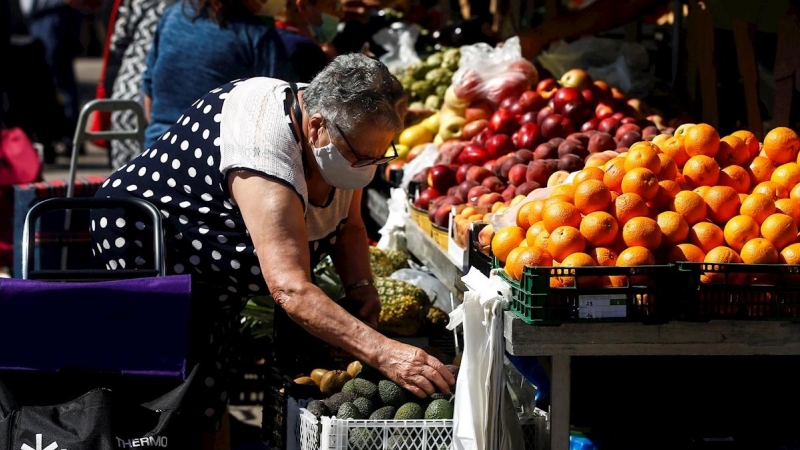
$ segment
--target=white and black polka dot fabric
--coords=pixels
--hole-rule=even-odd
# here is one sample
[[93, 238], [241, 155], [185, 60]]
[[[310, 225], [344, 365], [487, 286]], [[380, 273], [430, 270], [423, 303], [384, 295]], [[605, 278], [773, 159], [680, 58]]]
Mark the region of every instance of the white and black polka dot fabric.
[[[220, 125], [225, 99], [241, 81], [237, 81], [215, 89], [193, 104], [150, 148], [111, 175], [95, 195], [110, 198], [137, 197], [149, 201], [161, 211], [165, 237], [166, 273], [171, 274], [191, 274], [194, 281], [202, 283], [202, 288], [195, 288], [195, 302], [202, 302], [212, 328], [205, 350], [204, 373], [207, 403], [202, 413], [216, 426], [228, 396], [226, 390], [231, 359], [235, 352], [228, 337], [238, 329], [237, 317], [249, 297], [268, 294], [254, 246], [238, 208], [234, 206], [227, 189], [224, 171], [220, 171], [221, 151]], [[115, 210], [92, 212], [93, 253], [107, 270], [152, 267], [149, 231], [144, 219]], [[303, 205], [313, 210], [306, 213], [312, 266], [332, 252], [338, 232], [347, 217], [337, 216], [332, 224], [331, 216], [323, 213], [327, 209], [348, 207], [351, 194], [334, 193], [327, 204], [319, 206]], [[284, 132], [293, 136], [282, 102], [273, 103], [281, 115]], [[300, 151], [295, 137], [291, 151]]]

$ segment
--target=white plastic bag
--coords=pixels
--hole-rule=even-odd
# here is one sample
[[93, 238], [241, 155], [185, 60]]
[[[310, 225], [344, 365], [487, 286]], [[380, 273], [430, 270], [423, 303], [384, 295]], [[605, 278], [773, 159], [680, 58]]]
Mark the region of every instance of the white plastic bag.
[[414, 176], [426, 168], [432, 167], [438, 156], [438, 148], [435, 144], [429, 143], [417, 157], [403, 166], [403, 178], [401, 182], [401, 186], [404, 191], [408, 191], [408, 186]]
[[507, 389], [504, 363], [505, 345], [503, 330], [503, 302], [510, 297], [509, 287], [494, 273], [489, 279], [473, 268], [463, 279], [469, 290], [464, 295], [464, 302], [450, 314], [451, 319], [448, 328], [452, 329], [463, 324], [464, 348], [456, 389], [455, 402], [453, 450], [515, 450], [526, 448], [518, 417]]
[[400, 22], [396, 22], [389, 27], [380, 30], [373, 37], [374, 42], [382, 46], [388, 52], [379, 58], [382, 63], [392, 72], [403, 69], [421, 61], [415, 49], [416, 42], [420, 32], [420, 27], [416, 25]]
[[409, 216], [407, 209], [407, 198], [405, 193], [402, 189], [392, 188], [388, 204], [389, 214], [384, 225], [379, 231], [381, 237], [377, 244], [377, 248], [384, 250], [403, 250], [406, 248], [405, 243], [405, 218]]

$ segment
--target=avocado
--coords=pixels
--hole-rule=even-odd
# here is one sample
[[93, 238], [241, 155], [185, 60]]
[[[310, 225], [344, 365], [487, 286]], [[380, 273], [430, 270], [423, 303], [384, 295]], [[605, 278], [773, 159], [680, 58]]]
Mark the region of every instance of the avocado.
[[453, 396], [451, 395], [445, 394], [443, 393], [437, 392], [433, 394], [428, 398], [432, 401], [435, 400], [449, 400]]
[[440, 399], [432, 401], [425, 411], [424, 418], [428, 420], [445, 420], [452, 419], [454, 414], [453, 405], [448, 400]]
[[373, 382], [363, 379], [356, 378], [347, 382], [342, 388], [342, 392], [351, 392], [356, 394], [357, 396], [366, 398], [372, 400], [376, 396], [378, 388]]
[[356, 428], [349, 431], [348, 446], [348, 450], [378, 450], [382, 449], [380, 435], [374, 430], [363, 428]]
[[385, 406], [376, 410], [369, 416], [369, 420], [392, 420], [396, 413], [396, 408], [392, 406]]
[[340, 407], [336, 415], [338, 419], [346, 420], [347, 419], [363, 419], [364, 417], [359, 410], [353, 403], [349, 402], [344, 402]]
[[324, 400], [325, 405], [327, 406], [330, 412], [337, 412], [341, 405], [346, 402], [352, 402], [356, 400], [357, 396], [352, 393], [336, 393], [326, 400]]
[[318, 419], [322, 416], [330, 416], [331, 412], [327, 406], [323, 401], [317, 400], [313, 400], [307, 405], [306, 409], [311, 413]]
[[374, 411], [374, 407], [372, 401], [369, 399], [364, 397], [360, 397], [354, 401], [353, 404], [359, 411], [364, 418], [369, 417]]
[[400, 434], [391, 436], [387, 439], [386, 446], [386, 450], [401, 450], [415, 448], [413, 440], [409, 436], [405, 435], [398, 435]]
[[397, 420], [416, 420], [423, 419], [424, 415], [423, 410], [419, 404], [415, 403], [406, 403], [399, 408], [396, 413], [394, 419]]
[[398, 385], [393, 382], [386, 380], [381, 380], [378, 384], [378, 394], [383, 404], [385, 405], [398, 407], [407, 402], [407, 395]]

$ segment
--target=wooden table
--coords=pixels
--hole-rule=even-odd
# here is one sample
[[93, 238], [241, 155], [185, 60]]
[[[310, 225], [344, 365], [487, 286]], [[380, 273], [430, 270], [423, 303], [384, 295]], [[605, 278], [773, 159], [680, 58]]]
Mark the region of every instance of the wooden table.
[[571, 363], [572, 356], [741, 356], [764, 355], [800, 355], [800, 324], [772, 321], [714, 321], [707, 323], [673, 322], [663, 325], [647, 325], [635, 323], [607, 323], [587, 324], [569, 323], [558, 326], [530, 326], [509, 312], [505, 312], [505, 327], [506, 351], [515, 356], [548, 356], [552, 358], [551, 417], [551, 450], [569, 450]]
[[424, 232], [417, 224], [412, 221], [408, 216], [405, 223], [406, 242], [407, 250], [424, 264], [444, 286], [460, 299], [463, 297], [466, 287], [461, 279], [465, 275], [449, 257], [445, 250], [438, 246], [429, 235]]

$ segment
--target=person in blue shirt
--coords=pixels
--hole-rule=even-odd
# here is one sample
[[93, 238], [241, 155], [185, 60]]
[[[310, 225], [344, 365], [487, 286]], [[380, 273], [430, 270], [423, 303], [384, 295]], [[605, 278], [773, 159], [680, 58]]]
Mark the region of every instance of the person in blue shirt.
[[185, 0], [167, 8], [158, 26], [148, 57], [142, 85], [145, 114], [149, 124], [146, 130], [144, 148], [151, 146], [159, 136], [169, 129], [188, 106], [210, 90], [231, 80], [262, 76], [290, 81], [296, 81], [285, 47], [270, 18], [260, 15], [263, 7], [258, 1], [248, 2], [237, 0]]

